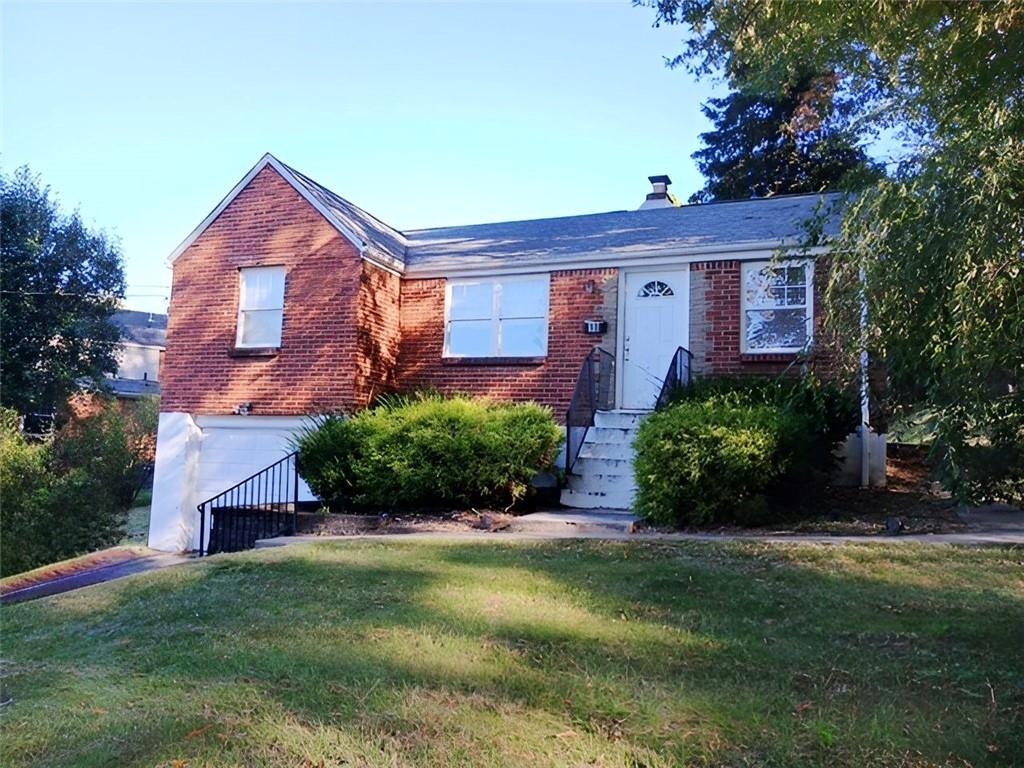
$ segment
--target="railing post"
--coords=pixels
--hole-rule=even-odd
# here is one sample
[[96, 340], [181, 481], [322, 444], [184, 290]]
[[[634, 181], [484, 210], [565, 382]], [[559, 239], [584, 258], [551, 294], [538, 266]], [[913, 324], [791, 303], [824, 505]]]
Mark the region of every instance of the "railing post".
[[293, 475], [293, 524], [292, 535], [298, 535], [297, 519], [299, 492], [299, 478], [297, 453], [293, 453], [292, 457]]
[[198, 506], [200, 514], [200, 532], [199, 555], [204, 557], [205, 553], [205, 530], [206, 504], [204, 503]]

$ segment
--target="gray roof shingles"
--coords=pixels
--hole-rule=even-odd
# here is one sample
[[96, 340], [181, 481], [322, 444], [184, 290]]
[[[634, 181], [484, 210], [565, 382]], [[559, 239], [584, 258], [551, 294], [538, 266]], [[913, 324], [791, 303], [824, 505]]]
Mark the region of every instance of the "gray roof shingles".
[[[541, 219], [399, 231], [292, 168], [288, 167], [299, 182], [373, 250], [404, 264], [412, 271], [419, 269], [503, 267], [567, 260], [604, 260], [614, 256], [632, 257], [674, 249], [696, 251], [751, 243], [794, 244], [804, 236], [804, 222], [814, 216], [820, 205], [826, 208], [841, 198], [837, 193], [797, 195], [646, 210], [622, 211]], [[833, 213], [825, 228], [825, 234], [835, 234], [839, 218]]]
[[167, 315], [131, 310], [117, 310], [112, 317], [112, 322], [120, 328], [126, 342], [147, 346], [165, 347], [167, 332]]
[[[696, 250], [749, 243], [791, 243], [804, 235], [802, 222], [812, 217], [821, 202], [828, 205], [840, 196], [814, 194], [634, 211], [624, 211], [567, 217], [419, 230], [407, 233], [409, 244], [405, 262], [410, 266], [448, 265], [458, 260], [462, 263], [507, 265], [538, 260], [558, 260], [582, 257], [601, 259], [616, 255], [627, 256], [676, 249]], [[833, 217], [825, 231], [833, 234], [837, 225]]]
[[291, 167], [284, 165], [304, 188], [343, 223], [373, 251], [402, 263], [405, 259], [406, 240], [403, 234], [372, 215]]
[[159, 381], [151, 380], [126, 379], [120, 378], [112, 378], [107, 381], [111, 393], [118, 397], [131, 399], [148, 396], [159, 396], [161, 393], [161, 387]]

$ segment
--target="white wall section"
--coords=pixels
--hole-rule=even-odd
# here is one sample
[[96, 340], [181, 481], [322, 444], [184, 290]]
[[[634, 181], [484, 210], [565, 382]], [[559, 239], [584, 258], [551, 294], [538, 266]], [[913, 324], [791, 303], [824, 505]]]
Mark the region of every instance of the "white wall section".
[[161, 413], [159, 416], [152, 502], [149, 532], [149, 546], [160, 551], [178, 552], [191, 548], [195, 524], [195, 479], [202, 433], [188, 413]]
[[[196, 548], [199, 542], [197, 504], [211, 498], [283, 458], [292, 451], [291, 438], [308, 421], [307, 417], [199, 416], [195, 418], [183, 413], [164, 413], [160, 415], [149, 544], [152, 548], [176, 552]], [[304, 501], [315, 499], [306, 484], [300, 481], [299, 498]]]

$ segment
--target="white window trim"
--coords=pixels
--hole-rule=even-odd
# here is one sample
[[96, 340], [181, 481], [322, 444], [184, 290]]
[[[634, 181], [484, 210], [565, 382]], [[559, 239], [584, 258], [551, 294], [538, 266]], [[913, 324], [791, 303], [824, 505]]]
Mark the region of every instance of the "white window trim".
[[[254, 349], [279, 348], [283, 342], [284, 309], [287, 290], [288, 270], [284, 265], [276, 264], [257, 264], [238, 268], [237, 273], [236, 302], [237, 300], [236, 332], [235, 349]], [[242, 300], [243, 272], [252, 269], [266, 269], [281, 269], [283, 273], [282, 280], [281, 319], [281, 339], [277, 345], [257, 344], [247, 344], [242, 342], [243, 326], [243, 314], [246, 310], [242, 306]]]
[[[813, 343], [815, 322], [814, 309], [814, 259], [792, 259], [777, 261], [770, 260], [762, 261], [746, 261], [741, 263], [740, 284], [740, 307], [741, 353], [750, 355], [793, 354], [802, 352]], [[806, 306], [807, 340], [805, 344], [797, 347], [748, 348], [746, 290], [745, 270], [749, 268], [763, 269], [764, 267], [771, 266], [780, 268], [800, 266], [806, 266]]]
[[[550, 326], [550, 273], [507, 276], [496, 275], [446, 280], [444, 307], [444, 333], [442, 357], [446, 359], [484, 359], [488, 358], [507, 359], [546, 357], [548, 353]], [[546, 287], [544, 294], [544, 321], [545, 327], [543, 351], [537, 355], [514, 355], [497, 352], [485, 355], [468, 355], [451, 353], [450, 346], [452, 292], [455, 287], [485, 283], [507, 284], [521, 282], [535, 282], [544, 279]], [[500, 347], [500, 290], [492, 292], [492, 337]]]

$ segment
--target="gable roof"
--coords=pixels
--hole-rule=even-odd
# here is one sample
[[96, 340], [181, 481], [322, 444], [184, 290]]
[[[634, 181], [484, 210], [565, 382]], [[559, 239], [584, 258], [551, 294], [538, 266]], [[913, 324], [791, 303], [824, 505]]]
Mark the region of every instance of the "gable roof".
[[[487, 224], [426, 229], [407, 232], [406, 262], [410, 270], [432, 270], [456, 266], [462, 268], [509, 267], [536, 263], [579, 262], [643, 257], [657, 254], [766, 249], [798, 244], [804, 234], [803, 222], [813, 216], [821, 204], [826, 208], [842, 196], [834, 193], [784, 196], [759, 199]], [[832, 215], [826, 222], [826, 234], [836, 234], [839, 219]]]
[[121, 329], [125, 341], [144, 346], [165, 347], [167, 332], [167, 315], [133, 310], [116, 310], [110, 320]]
[[548, 269], [560, 264], [596, 264], [662, 256], [681, 256], [743, 251], [760, 251], [799, 246], [805, 234], [805, 222], [821, 210], [826, 212], [824, 235], [836, 235], [839, 219], [836, 203], [843, 198], [839, 193], [788, 195], [757, 199], [529, 220], [400, 231], [267, 153], [170, 255], [171, 263], [188, 248], [260, 171], [269, 165], [367, 258], [385, 268], [424, 275], [463, 271], [515, 269]]
[[283, 168], [287, 169], [309, 194], [317, 200], [351, 231], [356, 234], [369, 250], [379, 257], [392, 260], [398, 264], [404, 263], [407, 244], [403, 234], [357, 206], [287, 165], [280, 163]]
[[368, 257], [392, 269], [403, 265], [405, 245], [401, 233], [391, 228], [353, 204], [279, 161], [272, 154], [266, 153], [170, 255], [169, 261], [173, 263], [217, 218], [261, 170], [270, 166], [322, 215], [341, 234], [359, 249], [361, 255]]

